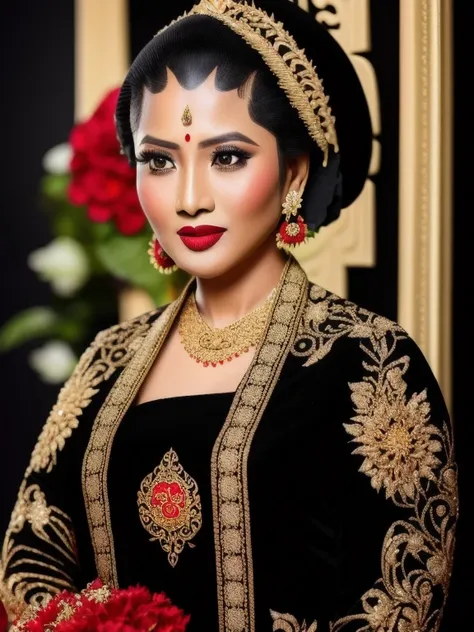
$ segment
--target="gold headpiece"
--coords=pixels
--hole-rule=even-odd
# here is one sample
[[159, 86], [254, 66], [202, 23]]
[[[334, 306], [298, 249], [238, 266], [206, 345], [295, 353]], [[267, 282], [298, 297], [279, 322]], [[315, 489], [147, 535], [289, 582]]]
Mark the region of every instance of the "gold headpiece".
[[284, 25], [257, 7], [231, 0], [200, 0], [199, 4], [195, 5], [190, 12], [177, 19], [174, 23], [189, 15], [197, 14], [206, 15], [219, 20], [239, 35], [255, 50], [259, 53], [269, 69], [276, 77], [280, 86], [306, 126], [310, 135], [320, 148], [324, 156], [323, 166], [327, 165], [329, 145], [333, 145], [335, 153], [339, 151], [335, 126], [335, 119], [328, 104], [328, 98], [324, 93], [322, 84], [313, 65], [304, 54], [304, 50], [300, 50], [292, 36], [284, 29]]

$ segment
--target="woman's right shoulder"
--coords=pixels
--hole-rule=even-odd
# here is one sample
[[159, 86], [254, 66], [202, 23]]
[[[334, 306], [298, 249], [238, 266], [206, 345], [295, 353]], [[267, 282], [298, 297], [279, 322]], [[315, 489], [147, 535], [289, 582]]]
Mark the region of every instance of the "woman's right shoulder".
[[145, 335], [152, 325], [163, 312], [167, 306], [165, 305], [130, 319], [118, 323], [98, 332], [89, 347], [97, 348], [110, 346], [111, 345], [131, 343], [132, 341]]

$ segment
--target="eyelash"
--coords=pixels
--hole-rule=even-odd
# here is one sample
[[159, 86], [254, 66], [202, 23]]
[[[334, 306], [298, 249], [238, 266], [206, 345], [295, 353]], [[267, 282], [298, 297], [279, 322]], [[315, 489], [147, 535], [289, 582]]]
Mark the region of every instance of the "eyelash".
[[[235, 146], [227, 146], [215, 149], [211, 156], [211, 164], [221, 171], [232, 171], [244, 167], [252, 156], [247, 152]], [[158, 150], [144, 149], [136, 158], [137, 163], [148, 165], [150, 172], [155, 175], [163, 175], [171, 171], [171, 168], [154, 168], [150, 165], [152, 161], [161, 159], [171, 161], [174, 166], [174, 161], [171, 155]], [[220, 165], [216, 164], [216, 160], [225, 155], [230, 155], [238, 158], [238, 162], [231, 165]]]

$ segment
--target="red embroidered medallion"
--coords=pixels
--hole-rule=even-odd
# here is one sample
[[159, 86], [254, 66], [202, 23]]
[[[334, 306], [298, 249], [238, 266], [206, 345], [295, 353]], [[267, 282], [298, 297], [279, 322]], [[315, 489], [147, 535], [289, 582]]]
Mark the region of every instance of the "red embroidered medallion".
[[143, 526], [152, 536], [151, 541], [158, 540], [163, 550], [168, 553], [168, 560], [171, 566], [175, 566], [186, 542], [192, 547], [191, 541], [202, 526], [201, 502], [196, 482], [185, 472], [174, 450], [170, 449], [164, 456], [159, 466], [142, 481], [138, 495], [138, 506], [140, 519]]

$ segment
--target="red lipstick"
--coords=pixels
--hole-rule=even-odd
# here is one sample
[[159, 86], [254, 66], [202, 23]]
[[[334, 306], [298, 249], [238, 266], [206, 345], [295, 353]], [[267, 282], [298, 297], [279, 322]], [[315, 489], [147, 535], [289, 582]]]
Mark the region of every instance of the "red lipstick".
[[217, 243], [227, 229], [221, 227], [210, 225], [201, 225], [196, 227], [188, 226], [182, 227], [178, 232], [178, 234], [187, 248], [194, 251], [203, 251], [208, 249]]

